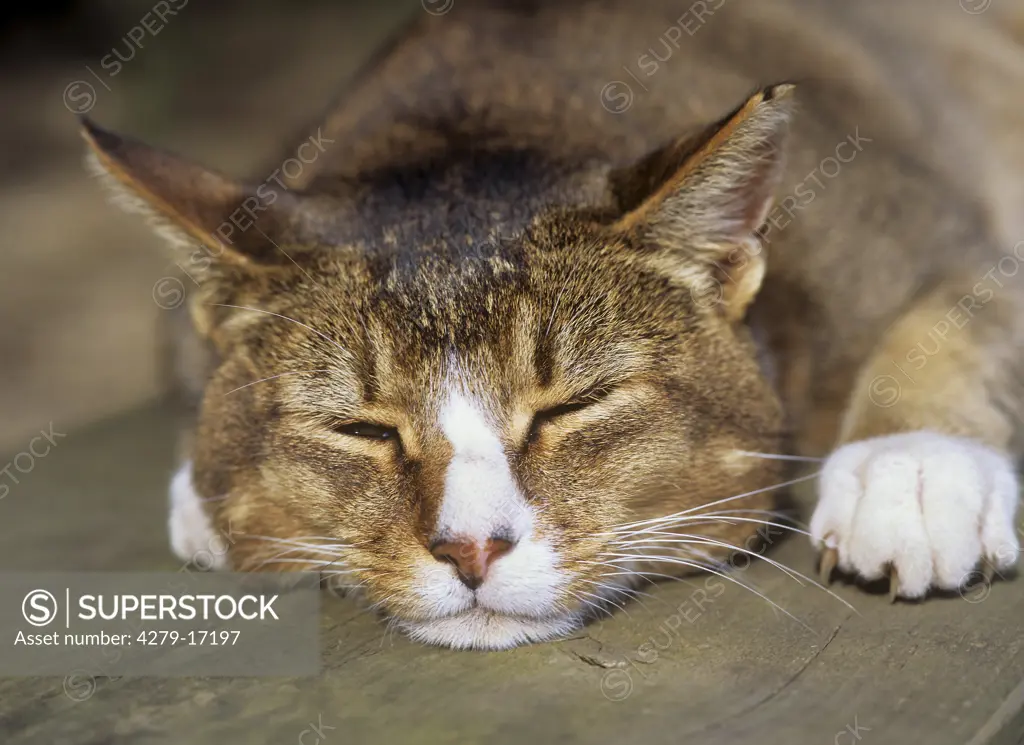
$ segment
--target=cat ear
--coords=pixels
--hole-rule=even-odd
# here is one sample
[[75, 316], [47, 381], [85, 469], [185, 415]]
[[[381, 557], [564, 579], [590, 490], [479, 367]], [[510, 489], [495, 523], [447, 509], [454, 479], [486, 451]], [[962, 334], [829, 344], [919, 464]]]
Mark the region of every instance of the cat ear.
[[169, 240], [183, 269], [194, 279], [200, 279], [214, 267], [251, 267], [279, 265], [290, 260], [278, 246], [314, 245], [316, 241], [306, 226], [314, 223], [307, 204], [283, 188], [265, 184], [252, 188], [162, 150], [103, 129], [83, 117], [82, 134], [89, 148], [88, 159], [90, 167], [109, 187], [117, 203], [128, 211], [140, 213], [148, 218], [158, 233]]
[[770, 212], [784, 168], [784, 148], [793, 106], [791, 84], [782, 84], [759, 91], [734, 112], [695, 135], [681, 139], [648, 156], [633, 167], [612, 176], [612, 187], [625, 214], [612, 227], [657, 249], [655, 261], [706, 298], [710, 292], [730, 320], [740, 320], [760, 288], [766, 267], [758, 232]]

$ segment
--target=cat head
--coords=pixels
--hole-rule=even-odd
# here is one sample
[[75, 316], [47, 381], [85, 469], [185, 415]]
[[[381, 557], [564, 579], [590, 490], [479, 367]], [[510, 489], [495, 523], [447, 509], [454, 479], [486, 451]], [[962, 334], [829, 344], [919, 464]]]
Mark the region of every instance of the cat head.
[[[94, 166], [130, 207], [145, 212], [170, 241], [196, 289], [188, 301], [195, 328], [217, 354], [196, 426], [189, 488], [202, 500], [201, 528], [233, 533], [227, 565], [239, 570], [318, 570], [341, 586], [357, 586], [416, 639], [457, 647], [501, 648], [563, 634], [647, 573], [677, 574], [714, 559], [754, 532], [742, 516], [770, 504], [766, 492], [706, 509], [702, 506], [772, 486], [781, 479], [777, 463], [743, 454], [779, 448], [782, 409], [759, 365], [757, 348], [743, 319], [765, 274], [765, 256], [757, 237], [781, 174], [785, 135], [791, 111], [790, 85], [762, 90], [722, 120], [662, 148], [633, 166], [603, 171], [604, 203], [537, 210], [519, 230], [473, 240], [490, 218], [474, 191], [449, 209], [404, 191], [412, 210], [389, 222], [370, 206], [388, 200], [386, 183], [290, 191], [281, 184], [248, 187], [158, 150], [85, 124]], [[441, 225], [460, 208], [459, 226], [442, 240], [424, 226]]]

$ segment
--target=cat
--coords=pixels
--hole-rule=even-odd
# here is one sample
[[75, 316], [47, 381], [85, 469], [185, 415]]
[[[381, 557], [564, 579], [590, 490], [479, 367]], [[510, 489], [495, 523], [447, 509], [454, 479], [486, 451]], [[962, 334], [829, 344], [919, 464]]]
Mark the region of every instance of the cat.
[[792, 474], [786, 456], [822, 461], [809, 534], [826, 578], [835, 568], [866, 580], [889, 579], [892, 596], [911, 599], [961, 587], [974, 572], [1008, 571], [1018, 561], [1016, 457], [1020, 456], [1024, 277], [1013, 276], [1024, 257], [1022, 107], [1001, 95], [1024, 80], [1024, 55], [1012, 33], [1022, 19], [945, 4], [792, 0], [765, 1], [478, 3], [459, 0], [448, 13], [421, 18], [369, 65], [282, 172], [246, 184], [84, 121], [91, 164], [127, 207], [149, 216], [196, 287], [188, 299], [187, 382], [197, 409], [171, 491], [170, 540], [186, 560], [218, 535], [232, 534], [219, 568], [317, 571], [341, 588], [355, 588], [415, 640], [457, 648], [499, 649], [563, 636], [649, 579], [709, 568], [755, 541]]

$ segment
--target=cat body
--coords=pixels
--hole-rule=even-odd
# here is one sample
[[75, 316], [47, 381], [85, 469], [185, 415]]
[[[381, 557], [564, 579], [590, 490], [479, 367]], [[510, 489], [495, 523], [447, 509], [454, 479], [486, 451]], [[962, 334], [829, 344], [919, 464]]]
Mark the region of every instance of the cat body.
[[[243, 534], [223, 562], [237, 569], [321, 569], [342, 586], [358, 586], [416, 639], [457, 647], [498, 648], [562, 635], [651, 576], [710, 567], [753, 538], [787, 473], [776, 453], [825, 458], [810, 533], [824, 563], [870, 579], [889, 575], [893, 594], [909, 598], [962, 585], [980, 566], [1006, 570], [1017, 562], [1015, 458], [1020, 451], [1022, 280], [1014, 278], [1024, 255], [1020, 168], [1024, 154], [1014, 135], [1024, 113], [995, 92], [993, 81], [1019, 82], [1024, 60], [1011, 33], [1014, 22], [923, 2], [706, 2], [458, 4], [449, 13], [419, 21], [367, 68], [316, 131], [316, 156], [299, 172], [246, 186], [89, 124], [86, 133], [101, 173], [168, 235], [199, 285], [188, 306], [194, 337], [210, 354], [190, 380], [200, 402], [184, 465], [172, 489], [172, 544], [185, 557], [217, 530]], [[921, 35], [923, 12], [936, 32]]]

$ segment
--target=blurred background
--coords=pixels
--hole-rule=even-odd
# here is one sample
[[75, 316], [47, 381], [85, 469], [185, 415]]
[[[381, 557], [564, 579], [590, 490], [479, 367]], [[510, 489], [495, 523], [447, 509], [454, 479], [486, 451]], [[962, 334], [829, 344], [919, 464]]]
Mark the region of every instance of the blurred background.
[[317, 119], [372, 50], [405, 21], [425, 11], [418, 0], [243, 0], [53, 0], [7, 5], [0, 18], [0, 144], [0, 222], [3, 240], [0, 287], [0, 448], [14, 450], [51, 421], [60, 432], [129, 408], [159, 395], [157, 320], [161, 310], [153, 286], [175, 268], [140, 218], [119, 212], [85, 170], [76, 114], [86, 114], [105, 127], [130, 134], [236, 176], [266, 178], [286, 148], [315, 132]]

